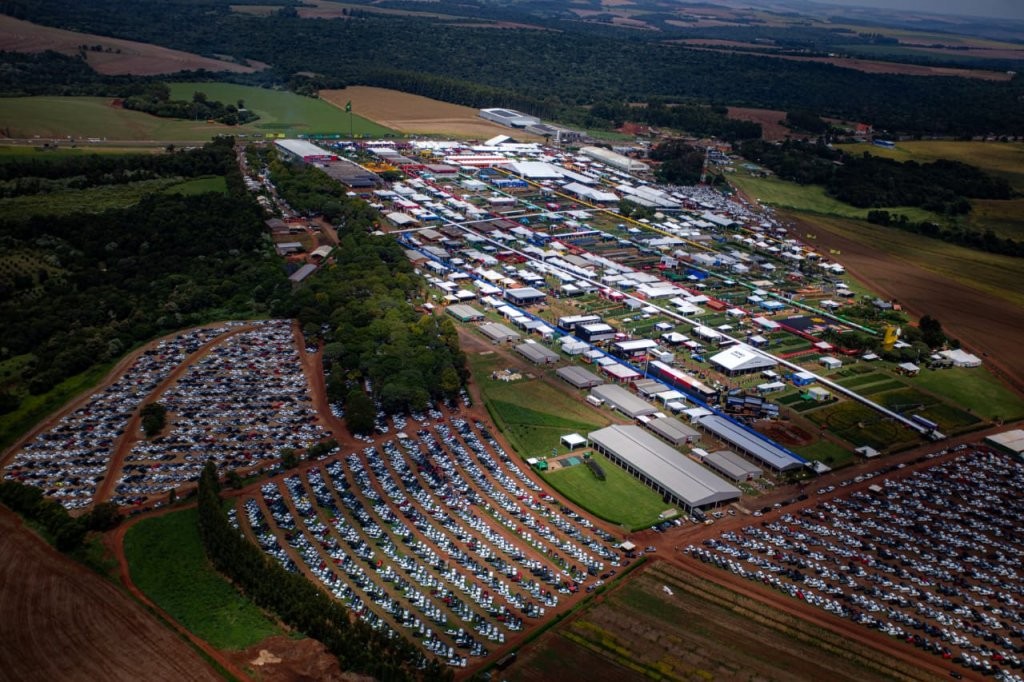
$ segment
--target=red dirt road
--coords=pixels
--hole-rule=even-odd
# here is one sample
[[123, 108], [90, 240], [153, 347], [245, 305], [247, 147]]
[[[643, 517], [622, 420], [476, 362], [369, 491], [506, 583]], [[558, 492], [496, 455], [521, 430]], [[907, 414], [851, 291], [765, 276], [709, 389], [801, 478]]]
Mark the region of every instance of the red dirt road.
[[214, 682], [221, 679], [180, 637], [165, 627], [111, 583], [48, 546], [24, 526], [15, 514], [0, 506], [0, 664], [0, 679], [21, 681], [80, 680], [84, 681], [189, 680]]

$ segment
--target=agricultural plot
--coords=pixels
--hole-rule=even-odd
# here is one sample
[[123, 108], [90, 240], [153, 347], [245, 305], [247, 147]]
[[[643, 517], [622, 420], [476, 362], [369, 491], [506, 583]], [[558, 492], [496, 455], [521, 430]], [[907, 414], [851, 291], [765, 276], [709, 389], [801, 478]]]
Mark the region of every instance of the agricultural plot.
[[584, 518], [559, 509], [553, 498], [543, 495], [543, 488], [514, 462], [482, 423], [445, 417], [436, 409], [429, 415], [417, 414], [394, 425], [402, 430], [396, 438], [346, 455], [339, 454], [301, 474], [295, 473], [264, 483], [258, 495], [241, 500], [236, 518], [237, 526], [289, 571], [302, 572], [371, 625], [414, 636], [426, 655], [436, 656], [456, 667], [468, 667], [470, 658], [485, 657], [509, 637], [544, 619], [548, 611], [573, 598], [579, 587], [617, 558], [610, 544], [614, 538]]
[[989, 373], [980, 368], [951, 368], [940, 370], [922, 370], [917, 376], [908, 379], [907, 383], [946, 397], [947, 399], [977, 415], [990, 420], [1001, 419], [1008, 422], [1024, 416], [1024, 399], [1004, 386]]
[[810, 411], [807, 416], [811, 421], [828, 430], [856, 447], [866, 445], [881, 451], [905, 443], [914, 442], [919, 437], [916, 432], [891, 419], [885, 418], [867, 406], [847, 400], [843, 400], [824, 407]]
[[[226, 83], [198, 82], [177, 82], [171, 84], [171, 98], [190, 100], [196, 91], [205, 92], [209, 99], [235, 105], [239, 100], [244, 101], [246, 108], [259, 115], [260, 119], [252, 123], [234, 127], [237, 133], [269, 133], [291, 136], [302, 134], [341, 134], [347, 138], [350, 130], [350, 117], [343, 109], [320, 99], [301, 96], [290, 92]], [[353, 113], [351, 117], [351, 132], [360, 136], [377, 137], [392, 134], [392, 130]]]

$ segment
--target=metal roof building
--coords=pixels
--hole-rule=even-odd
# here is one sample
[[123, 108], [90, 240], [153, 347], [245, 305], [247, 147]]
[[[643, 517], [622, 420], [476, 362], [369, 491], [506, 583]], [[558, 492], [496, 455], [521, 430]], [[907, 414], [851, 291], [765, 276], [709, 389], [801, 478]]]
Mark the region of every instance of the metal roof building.
[[657, 411], [656, 407], [645, 401], [624, 388], [614, 384], [605, 384], [591, 388], [591, 394], [605, 401], [608, 405], [629, 417], [635, 419], [636, 417], [653, 414]]
[[603, 384], [604, 380], [592, 373], [580, 367], [571, 365], [559, 369], [555, 372], [558, 376], [575, 387], [581, 389], [590, 388]]
[[740, 498], [740, 491], [726, 481], [699, 465], [637, 426], [627, 425], [614, 425], [588, 434], [591, 446], [645, 482], [673, 502], [690, 510], [694, 508], [714, 506]]
[[756, 434], [721, 416], [713, 414], [699, 419], [698, 424], [703, 428], [743, 453], [755, 459], [774, 471], [782, 472], [800, 469], [805, 461], [763, 436]]
[[484, 319], [484, 314], [471, 306], [464, 304], [455, 304], [447, 307], [446, 312], [457, 320], [464, 322], [479, 320]]
[[488, 108], [479, 110], [479, 116], [485, 119], [508, 127], [517, 128], [525, 128], [528, 126], [537, 125], [542, 121], [538, 118], [511, 109], [495, 108]]
[[699, 440], [701, 434], [695, 429], [675, 418], [671, 417], [662, 417], [649, 420], [646, 425], [649, 430], [675, 446], [679, 446], [689, 442], [693, 442]]
[[508, 342], [520, 339], [520, 334], [504, 325], [496, 323], [483, 324], [479, 327], [480, 331], [496, 343]]
[[730, 375], [742, 374], [762, 371], [778, 365], [776, 361], [744, 344], [737, 344], [709, 358], [710, 362], [720, 368], [725, 374]]
[[539, 343], [531, 342], [525, 342], [515, 346], [515, 351], [535, 364], [548, 364], [557, 362], [560, 358], [558, 354]]
[[298, 284], [302, 282], [318, 269], [316, 265], [310, 263], [302, 266], [288, 277], [293, 284]]
[[728, 450], [720, 450], [708, 454], [703, 460], [706, 465], [731, 479], [735, 481], [744, 481], [759, 478], [763, 473], [761, 469], [739, 455]]
[[297, 139], [283, 139], [279, 140], [275, 140], [274, 145], [287, 160], [294, 161], [300, 161], [307, 163], [318, 161], [333, 161], [339, 158], [336, 154], [323, 149], [305, 140]]

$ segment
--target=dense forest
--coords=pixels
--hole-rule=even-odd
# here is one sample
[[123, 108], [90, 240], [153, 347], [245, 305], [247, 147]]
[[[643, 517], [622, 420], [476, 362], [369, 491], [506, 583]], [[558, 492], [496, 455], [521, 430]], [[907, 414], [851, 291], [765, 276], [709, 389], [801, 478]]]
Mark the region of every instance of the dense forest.
[[241, 316], [288, 315], [290, 286], [265, 237], [261, 211], [244, 189], [235, 163], [231, 139], [221, 139], [201, 149], [161, 156], [77, 157], [0, 164], [3, 186], [9, 191], [32, 191], [33, 177], [44, 185], [78, 177], [77, 183], [98, 183], [120, 174], [172, 171], [185, 176], [214, 172], [228, 176], [229, 195], [209, 193], [192, 196], [150, 194], [133, 207], [94, 214], [83, 213], [70, 216], [37, 216], [24, 220], [0, 220], [0, 326], [3, 330], [0, 361], [21, 357], [19, 374], [0, 389], [8, 398], [6, 407], [13, 410], [24, 393], [42, 394], [62, 380], [100, 363], [115, 360], [135, 345], [160, 334], [213, 319]]
[[650, 159], [660, 162], [655, 172], [659, 182], [677, 185], [694, 185], [700, 182], [705, 160], [705, 151], [678, 140], [669, 140], [654, 147], [650, 152]]
[[[315, 73], [314, 81], [327, 87], [360, 84], [390, 87], [472, 106], [512, 106], [540, 116], [574, 123], [586, 121], [596, 106], [620, 107], [627, 103], [661, 98], [668, 102], [766, 107], [869, 122], [877, 129], [911, 133], [959, 135], [1024, 135], [1024, 110], [1018, 105], [1024, 93], [1024, 77], [1001, 83], [976, 79], [869, 74], [822, 63], [774, 59], [756, 55], [697, 50], [664, 41], [665, 36], [568, 22], [554, 24], [557, 30], [475, 28], [426, 17], [362, 14], [339, 20], [306, 20], [284, 13], [263, 17], [232, 12], [229, 0], [165, 1], [140, 4], [131, 0], [82, 0], [71, 5], [60, 0], [4, 0], [0, 9], [40, 23], [146, 41], [204, 54], [227, 54], [241, 60], [257, 59], [274, 65], [269, 72], [230, 76], [236, 82], [289, 84], [299, 73]], [[487, 6], [479, 12], [509, 14], [510, 9]]]
[[211, 461], [204, 468], [198, 487], [198, 520], [200, 536], [207, 555], [216, 569], [224, 574], [259, 606], [272, 612], [289, 626], [323, 643], [338, 659], [342, 669], [349, 673], [361, 673], [382, 681], [419, 680], [451, 680], [451, 672], [435, 659], [427, 661], [411, 642], [402, 637], [390, 638], [386, 632], [378, 631], [358, 619], [351, 619], [349, 611], [342, 603], [319, 589], [301, 574], [288, 572], [232, 527], [223, 508], [216, 469]]
[[350, 426], [356, 433], [372, 430], [374, 412], [361, 395], [365, 380], [369, 380], [373, 390], [372, 400], [389, 414], [426, 407], [428, 401], [455, 398], [468, 377], [464, 353], [460, 350], [456, 330], [450, 319], [417, 312], [411, 303], [421, 294], [422, 282], [394, 237], [373, 235], [379, 215], [362, 200], [345, 196], [344, 189], [318, 169], [270, 161], [271, 176], [280, 193], [292, 207], [307, 212], [329, 214], [338, 225], [339, 242], [334, 264], [323, 269], [293, 296], [294, 311], [307, 333], [323, 336], [328, 393], [333, 402], [345, 402]]

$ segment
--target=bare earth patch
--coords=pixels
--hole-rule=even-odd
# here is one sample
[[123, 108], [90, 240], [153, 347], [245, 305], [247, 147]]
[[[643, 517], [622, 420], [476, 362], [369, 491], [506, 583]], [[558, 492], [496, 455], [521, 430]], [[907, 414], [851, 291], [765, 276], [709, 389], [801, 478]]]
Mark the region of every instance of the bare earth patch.
[[242, 73], [250, 73], [264, 69], [268, 65], [258, 62], [251, 62], [252, 67], [145, 43], [43, 26], [0, 14], [0, 50], [30, 53], [36, 53], [51, 50], [68, 55], [78, 54], [80, 45], [102, 46], [103, 52], [86, 51], [86, 61], [96, 72], [107, 75], [151, 75], [173, 73], [185, 70], [206, 69], [210, 71], [228, 71]]
[[12, 512], [0, 506], [0, 642], [0, 678], [12, 680], [106, 680], [110, 681], [159, 680], [191, 680], [216, 682], [221, 679], [175, 632], [161, 624], [117, 587], [82, 565], [58, 553], [27, 529]]
[[784, 139], [790, 135], [791, 131], [780, 123], [786, 116], [786, 112], [766, 109], [734, 107], [728, 107], [728, 118], [735, 120], [756, 122], [762, 124], [762, 138], [767, 141], [775, 141]]
[[343, 673], [337, 659], [327, 651], [323, 644], [311, 638], [297, 639], [281, 636], [275, 636], [267, 639], [244, 651], [227, 653], [237, 666], [247, 672], [258, 682], [287, 682], [295, 680], [317, 680], [327, 682], [360, 682], [371, 679], [354, 673]]
[[342, 108], [351, 100], [354, 113], [403, 133], [433, 135], [446, 135], [465, 138], [488, 139], [497, 135], [505, 134], [523, 141], [540, 141], [539, 137], [517, 131], [486, 121], [478, 116], [478, 110], [470, 107], [443, 102], [425, 97], [388, 89], [362, 86], [353, 86], [340, 90], [324, 90], [319, 93], [321, 99]]

